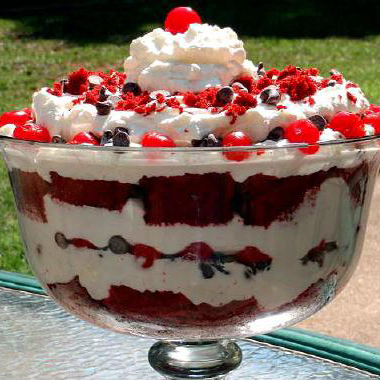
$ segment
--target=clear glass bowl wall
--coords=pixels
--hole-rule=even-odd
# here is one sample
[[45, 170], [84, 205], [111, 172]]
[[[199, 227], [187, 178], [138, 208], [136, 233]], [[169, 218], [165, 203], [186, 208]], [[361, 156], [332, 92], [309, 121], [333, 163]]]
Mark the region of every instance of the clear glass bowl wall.
[[[184, 148], [162, 149], [112, 148], [31, 143], [2, 138], [0, 142], [11, 180], [18, 210], [18, 216], [29, 263], [44, 288], [63, 308], [92, 323], [115, 331], [165, 339], [207, 339], [250, 336], [293, 324], [310, 316], [331, 300], [351, 276], [360, 255], [370, 202], [380, 158], [377, 138], [321, 145], [318, 152], [312, 155], [303, 154], [297, 146], [274, 148]], [[246, 153], [243, 161], [227, 160], [226, 155], [236, 151]]]

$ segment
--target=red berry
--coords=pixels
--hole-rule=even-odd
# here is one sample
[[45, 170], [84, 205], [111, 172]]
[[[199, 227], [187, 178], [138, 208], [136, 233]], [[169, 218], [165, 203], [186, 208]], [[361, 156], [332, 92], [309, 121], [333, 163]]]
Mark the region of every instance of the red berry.
[[[318, 141], [320, 136], [320, 132], [316, 126], [312, 122], [308, 120], [298, 120], [289, 124], [285, 129], [284, 138], [288, 140], [292, 143], [304, 143], [313, 144]], [[301, 151], [306, 154], [313, 154], [317, 152], [320, 146], [316, 145], [313, 145], [306, 148], [300, 148], [300, 152]]]
[[34, 141], [43, 142], [50, 142], [51, 140], [50, 135], [48, 129], [40, 125], [29, 124], [25, 125], [16, 127], [13, 133], [13, 137], [18, 139]]
[[25, 108], [25, 109], [18, 111], [12, 111], [3, 113], [0, 117], [0, 127], [7, 124], [13, 124], [17, 126], [22, 126], [27, 122], [32, 120], [31, 111], [30, 109]]
[[151, 131], [144, 134], [141, 141], [141, 145], [144, 147], [174, 147], [176, 146], [172, 139], [169, 137], [165, 135], [155, 131]]
[[349, 112], [338, 112], [332, 119], [330, 123], [330, 128], [334, 130], [338, 131], [343, 134], [347, 138], [356, 138], [365, 136], [365, 132], [362, 126], [361, 120], [356, 114]]
[[371, 125], [375, 130], [375, 134], [380, 134], [380, 111], [377, 115], [376, 113], [366, 115], [362, 120], [362, 124], [364, 125], [365, 124]]
[[142, 267], [146, 269], [152, 266], [153, 265], [155, 260], [160, 258], [161, 254], [154, 248], [143, 244], [136, 244], [133, 248], [133, 253], [136, 259], [137, 258], [142, 257], [145, 259], [142, 265]]
[[[222, 141], [222, 145], [226, 147], [241, 146], [251, 146], [251, 141], [249, 137], [244, 133], [240, 131], [236, 131], [228, 134], [224, 137]], [[234, 151], [232, 152], [224, 152], [225, 157], [229, 160], [237, 161], [241, 161], [248, 158], [252, 152], [242, 151]]]
[[174, 35], [178, 33], [185, 33], [188, 29], [190, 24], [196, 23], [201, 24], [202, 20], [196, 11], [189, 7], [176, 7], [169, 12], [165, 20], [165, 30], [173, 34]]
[[74, 136], [74, 138], [68, 143], [71, 144], [82, 144], [99, 145], [99, 143], [95, 136], [89, 132], [81, 132]]

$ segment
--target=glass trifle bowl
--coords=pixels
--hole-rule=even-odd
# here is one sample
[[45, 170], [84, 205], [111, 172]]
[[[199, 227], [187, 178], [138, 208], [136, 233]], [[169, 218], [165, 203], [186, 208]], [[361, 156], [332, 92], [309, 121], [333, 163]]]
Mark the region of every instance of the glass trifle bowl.
[[[221, 378], [241, 363], [241, 351], [233, 340], [267, 332], [297, 323], [315, 313], [331, 300], [349, 280], [360, 256], [370, 203], [380, 159], [378, 136], [343, 141], [321, 142], [315, 154], [303, 154], [308, 144], [290, 144], [270, 147], [156, 148], [111, 147], [53, 144], [19, 140], [1, 136], [0, 145], [9, 173], [18, 211], [18, 216], [28, 261], [45, 290], [59, 305], [74, 315], [95, 325], [118, 332], [157, 339], [149, 353], [149, 361], [154, 368], [168, 378]], [[244, 155], [244, 161], [224, 159], [228, 155]]]

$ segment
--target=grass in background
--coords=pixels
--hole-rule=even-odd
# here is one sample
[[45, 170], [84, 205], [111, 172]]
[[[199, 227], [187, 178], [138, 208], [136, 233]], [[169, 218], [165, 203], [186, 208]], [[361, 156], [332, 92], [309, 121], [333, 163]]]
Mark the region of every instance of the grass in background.
[[[84, 42], [69, 40], [62, 38], [51, 39], [36, 36], [17, 20], [0, 19], [0, 112], [26, 107], [30, 105], [32, 93], [41, 86], [49, 86], [55, 80], [64, 77], [67, 73], [81, 66], [91, 69], [106, 69], [112, 67], [121, 70], [123, 60], [128, 54], [129, 41], [119, 36], [112, 41], [103, 43], [94, 41]], [[291, 63], [301, 67], [311, 66], [320, 68], [324, 76], [333, 67], [344, 73], [345, 77], [359, 84], [372, 103], [380, 104], [380, 65], [376, 63], [379, 55], [380, 36], [369, 36], [362, 38], [295, 38], [289, 39], [273, 37], [269, 38], [248, 36], [243, 38], [248, 55], [254, 62], [263, 61], [268, 69], [274, 66], [281, 68]], [[8, 177], [3, 163], [0, 163], [0, 269], [28, 273], [29, 269], [24, 259]], [[139, 34], [151, 29], [151, 25], [142, 24], [134, 33]]]

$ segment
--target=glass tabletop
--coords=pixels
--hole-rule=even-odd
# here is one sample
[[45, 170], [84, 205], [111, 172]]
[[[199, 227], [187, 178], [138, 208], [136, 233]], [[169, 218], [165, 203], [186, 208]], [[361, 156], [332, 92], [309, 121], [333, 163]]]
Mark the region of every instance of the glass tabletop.
[[[1, 317], [0, 330], [0, 379], [15, 380], [25, 379], [52, 380], [112, 380], [161, 379], [150, 367], [147, 360], [147, 351], [154, 341], [136, 337], [118, 334], [100, 329], [79, 320], [63, 311], [51, 300], [47, 297], [22, 291], [0, 288], [0, 313]], [[243, 379], [268, 379], [285, 380], [334, 379], [351, 380], [379, 379], [379, 376], [345, 365], [285, 348], [248, 339], [240, 342], [244, 357], [242, 366], [228, 378], [232, 380]]]

